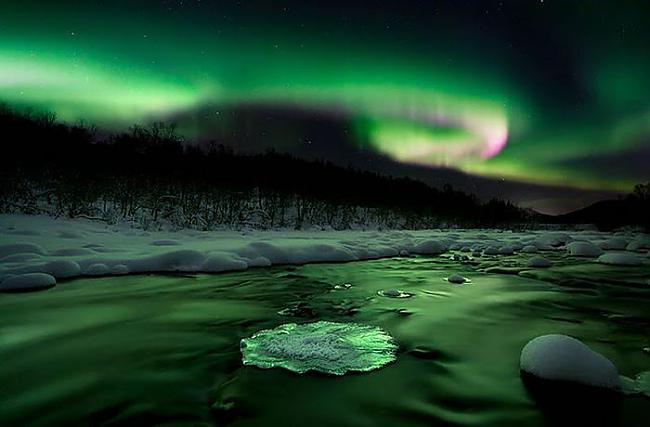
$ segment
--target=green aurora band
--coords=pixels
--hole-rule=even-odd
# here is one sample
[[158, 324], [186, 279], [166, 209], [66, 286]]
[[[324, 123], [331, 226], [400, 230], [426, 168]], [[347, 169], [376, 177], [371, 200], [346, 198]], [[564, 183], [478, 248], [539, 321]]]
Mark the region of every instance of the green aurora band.
[[[288, 29], [265, 26], [243, 33], [227, 26], [217, 34], [194, 15], [193, 20], [173, 20], [163, 15], [130, 14], [116, 9], [111, 11], [81, 10], [67, 17], [54, 10], [41, 23], [30, 20], [25, 7], [0, 6], [0, 100], [12, 105], [49, 109], [66, 121], [86, 120], [115, 129], [137, 122], [162, 119], [206, 105], [229, 106], [248, 104], [288, 106], [345, 115], [352, 123], [361, 145], [403, 163], [454, 168], [472, 174], [543, 184], [564, 185], [578, 188], [626, 191], [637, 183], [634, 176], [604, 174], [591, 168], [572, 166], [572, 161], [588, 155], [602, 156], [639, 147], [650, 132], [650, 101], [640, 100], [639, 87], [648, 89], [645, 63], [634, 63], [625, 55], [616, 65], [598, 58], [589, 61], [589, 81], [599, 105], [589, 107], [594, 111], [571, 122], [555, 119], [559, 114], [550, 110], [494, 52], [459, 54], [449, 61], [449, 51], [442, 48], [424, 53], [415, 48], [396, 54], [399, 49], [388, 41], [369, 47], [344, 34], [323, 39], [317, 30], [300, 36]], [[101, 22], [120, 22], [120, 28], [106, 28]]]

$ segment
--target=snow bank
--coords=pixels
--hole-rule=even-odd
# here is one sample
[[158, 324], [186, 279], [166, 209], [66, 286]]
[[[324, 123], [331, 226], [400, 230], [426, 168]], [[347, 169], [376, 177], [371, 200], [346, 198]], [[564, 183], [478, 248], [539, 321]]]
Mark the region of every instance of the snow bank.
[[619, 389], [620, 385], [618, 370], [610, 360], [600, 354], [593, 351], [582, 342], [569, 336], [552, 334], [538, 337], [528, 342], [522, 350], [520, 360], [520, 369], [541, 379], [573, 382], [591, 386], [612, 389]]
[[0, 291], [7, 292], [24, 291], [46, 289], [56, 285], [56, 280], [52, 275], [41, 273], [29, 273], [27, 274], [16, 275], [7, 277], [0, 283]]
[[[409, 254], [436, 255], [454, 248], [465, 254], [471, 252], [475, 259], [484, 255], [510, 255], [517, 252], [532, 253], [542, 250], [557, 250], [566, 244], [570, 254], [595, 256], [602, 255], [602, 249], [588, 242], [605, 242], [620, 238], [628, 240], [637, 247], [644, 247], [647, 236], [630, 233], [623, 236], [594, 232], [553, 233], [534, 231], [516, 233], [493, 230], [452, 230], [388, 231], [258, 231], [254, 230], [205, 232], [196, 230], [164, 231], [148, 231], [132, 228], [127, 224], [111, 225], [83, 219], [74, 220], [22, 215], [0, 215], [0, 280], [15, 275], [34, 273], [48, 274], [58, 280], [86, 275], [95, 276], [133, 274], [157, 272], [219, 272], [286, 264], [303, 264], [315, 262], [342, 262], [383, 258]], [[468, 259], [457, 253], [454, 259], [464, 263]], [[483, 262], [493, 262], [485, 257]]]
[[439, 254], [445, 252], [446, 250], [445, 246], [441, 243], [435, 240], [428, 240], [418, 244], [413, 248], [412, 252], [419, 254]]

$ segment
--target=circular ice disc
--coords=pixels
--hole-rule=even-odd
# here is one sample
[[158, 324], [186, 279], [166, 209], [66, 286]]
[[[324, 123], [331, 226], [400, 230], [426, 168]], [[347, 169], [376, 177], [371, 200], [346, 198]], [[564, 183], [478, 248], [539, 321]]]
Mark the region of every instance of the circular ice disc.
[[299, 324], [292, 323], [284, 324], [273, 329], [259, 331], [249, 338], [242, 339], [240, 346], [244, 365], [253, 365], [265, 369], [277, 367], [284, 368], [297, 373], [304, 373], [311, 370], [334, 375], [342, 375], [350, 371], [365, 372], [380, 368], [396, 359], [397, 346], [393, 338], [380, 328], [372, 326], [352, 323], [340, 323], [323, 321], [313, 323]]

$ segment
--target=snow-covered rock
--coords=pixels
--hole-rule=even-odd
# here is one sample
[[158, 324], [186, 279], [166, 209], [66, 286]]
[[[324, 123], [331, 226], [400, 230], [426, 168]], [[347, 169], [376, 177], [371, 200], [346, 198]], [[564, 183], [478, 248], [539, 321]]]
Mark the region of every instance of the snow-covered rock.
[[528, 267], [537, 268], [547, 268], [552, 266], [552, 262], [549, 260], [543, 257], [538, 256], [534, 256], [528, 260], [527, 265]]
[[500, 247], [498, 251], [499, 254], [504, 255], [511, 255], [514, 253], [514, 249], [512, 246], [508, 245], [503, 245], [505, 246]]
[[626, 250], [631, 251], [640, 251], [646, 249], [650, 249], [650, 237], [645, 236], [641, 236], [634, 239], [627, 245]]
[[395, 289], [386, 289], [388, 290], [377, 291], [378, 295], [391, 298], [408, 298], [412, 296], [413, 296], [413, 294]]
[[540, 250], [547, 251], [554, 250], [572, 241], [574, 239], [566, 233], [545, 233], [540, 236], [531, 243], [535, 246]]
[[462, 284], [470, 281], [469, 280], [469, 279], [457, 274], [453, 274], [447, 278], [447, 281], [454, 284]]
[[501, 248], [497, 246], [491, 245], [493, 246], [488, 246], [483, 252], [484, 255], [497, 255], [501, 253], [500, 250]]
[[609, 252], [611, 253], [606, 253], [600, 256], [597, 260], [601, 263], [612, 265], [629, 266], [638, 266], [643, 264], [642, 260], [634, 254], [625, 252]]
[[538, 337], [528, 342], [522, 350], [520, 360], [520, 369], [525, 372], [541, 379], [573, 382], [591, 386], [612, 389], [618, 389], [620, 385], [619, 373], [616, 367], [609, 359], [594, 351], [577, 339], [565, 335], [553, 334]]
[[116, 264], [110, 268], [110, 274], [115, 275], [122, 275], [129, 274], [129, 270], [127, 266], [123, 264]]
[[95, 263], [91, 265], [84, 271], [84, 274], [94, 276], [107, 275], [110, 271], [109, 267], [105, 264], [101, 263]]
[[628, 244], [628, 240], [620, 237], [614, 237], [612, 238], [607, 240], [601, 244], [601, 248], [605, 250], [624, 250]]
[[573, 256], [588, 257], [597, 257], [603, 254], [603, 250], [597, 246], [590, 242], [582, 241], [577, 241], [571, 243], [567, 245], [567, 250], [568, 254]]
[[51, 275], [43, 273], [29, 273], [25, 274], [15, 275], [7, 277], [0, 283], [0, 291], [9, 292], [37, 290], [50, 288], [56, 285], [56, 279]]

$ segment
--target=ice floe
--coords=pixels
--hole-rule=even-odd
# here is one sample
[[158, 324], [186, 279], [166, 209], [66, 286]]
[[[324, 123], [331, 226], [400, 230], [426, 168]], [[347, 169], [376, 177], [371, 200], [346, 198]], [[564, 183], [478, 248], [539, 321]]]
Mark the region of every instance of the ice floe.
[[266, 369], [278, 367], [298, 373], [313, 371], [336, 375], [343, 375], [348, 372], [366, 372], [380, 368], [396, 359], [397, 345], [389, 334], [377, 327], [353, 323], [340, 323], [324, 321], [302, 324], [288, 323], [272, 329], [259, 331], [250, 337], [241, 340], [240, 347], [243, 365], [252, 365]]

